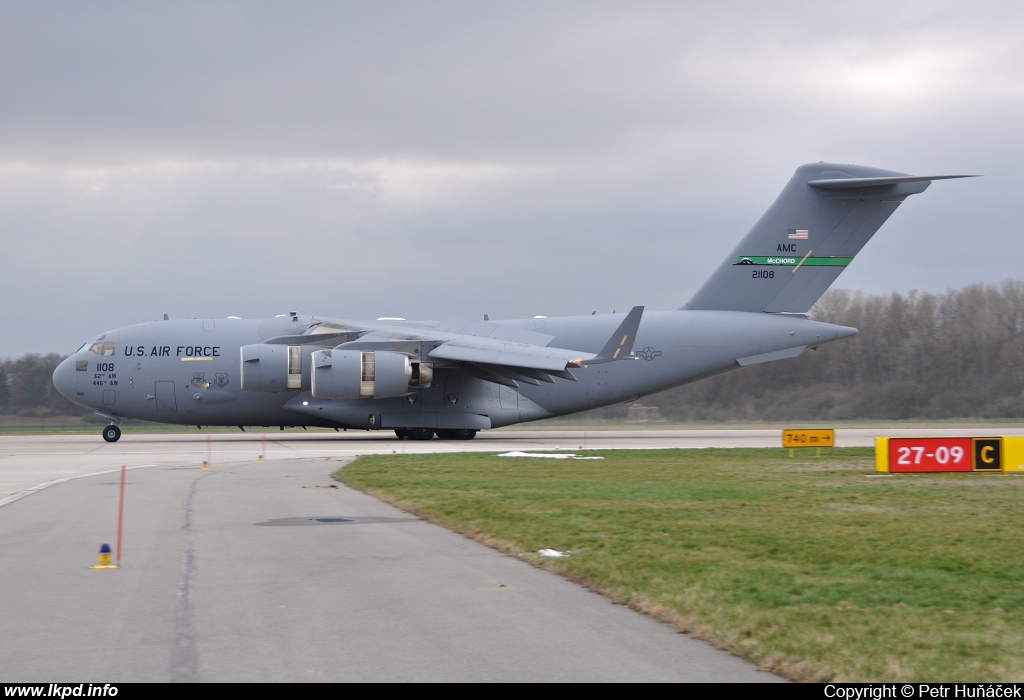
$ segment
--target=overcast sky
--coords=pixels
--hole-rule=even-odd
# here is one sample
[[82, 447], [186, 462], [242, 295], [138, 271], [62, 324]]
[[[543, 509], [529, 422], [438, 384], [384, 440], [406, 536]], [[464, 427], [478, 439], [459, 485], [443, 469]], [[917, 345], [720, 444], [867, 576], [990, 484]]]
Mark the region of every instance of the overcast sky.
[[1019, 2], [582, 2], [260, 2], [90, 3], [0, 2], [0, 358], [35, 352], [69, 352], [103, 330], [162, 317], [263, 317], [291, 311], [346, 318], [524, 317], [681, 306], [730, 251], [802, 163], [821, 160], [874, 166], [915, 174], [984, 174], [983, 178], [940, 182], [906, 201], [839, 280], [838, 286], [872, 292], [946, 289], [1022, 277], [1021, 202], [1024, 183], [1024, 6]]

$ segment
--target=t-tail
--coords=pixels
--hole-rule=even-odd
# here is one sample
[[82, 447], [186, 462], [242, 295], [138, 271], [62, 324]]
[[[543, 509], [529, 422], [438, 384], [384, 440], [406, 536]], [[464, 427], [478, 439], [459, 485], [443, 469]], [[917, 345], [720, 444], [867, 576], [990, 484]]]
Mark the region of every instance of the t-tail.
[[720, 266], [687, 303], [683, 309], [806, 314], [875, 233], [907, 196], [923, 192], [933, 180], [970, 177], [966, 175], [915, 176], [864, 166], [815, 163], [799, 167], [778, 198]]

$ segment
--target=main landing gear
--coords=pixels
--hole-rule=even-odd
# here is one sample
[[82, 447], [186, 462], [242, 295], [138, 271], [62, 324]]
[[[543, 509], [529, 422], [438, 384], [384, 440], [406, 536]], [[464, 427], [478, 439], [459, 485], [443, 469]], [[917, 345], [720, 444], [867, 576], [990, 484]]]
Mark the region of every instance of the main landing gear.
[[111, 443], [116, 442], [121, 438], [121, 429], [116, 425], [109, 425], [104, 427], [102, 434], [104, 440]]
[[434, 435], [434, 430], [430, 428], [400, 428], [395, 430], [396, 436], [401, 439], [420, 440], [430, 440]]
[[435, 430], [430, 428], [401, 428], [395, 430], [396, 436], [401, 439], [420, 440], [430, 440], [436, 434], [439, 439], [462, 440], [470, 440], [474, 438], [478, 431], [473, 429], [439, 429]]
[[474, 438], [478, 431], [474, 429], [440, 429], [436, 431], [439, 439], [462, 440], [470, 440]]

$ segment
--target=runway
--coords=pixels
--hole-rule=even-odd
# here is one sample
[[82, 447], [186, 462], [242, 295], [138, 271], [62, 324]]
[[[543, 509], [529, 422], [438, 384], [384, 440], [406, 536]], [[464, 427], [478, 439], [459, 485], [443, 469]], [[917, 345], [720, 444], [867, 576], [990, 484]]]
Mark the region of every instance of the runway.
[[[0, 540], [4, 635], [0, 636], [0, 680], [14, 682], [240, 681], [244, 682], [347, 681], [549, 682], [570, 681], [774, 681], [780, 679], [554, 575], [418, 519], [330, 480], [329, 475], [357, 453], [600, 449], [621, 447], [779, 446], [779, 431], [496, 431], [469, 442], [400, 442], [381, 434], [267, 433], [266, 446], [258, 433], [199, 434], [127, 433], [118, 444], [105, 444], [98, 435], [0, 437]], [[128, 466], [122, 569], [92, 570], [100, 543], [115, 543], [120, 465]], [[873, 435], [840, 435], [839, 443], [873, 441]]]
[[[268, 461], [305, 457], [338, 458], [369, 454], [533, 450], [660, 449], [726, 447], [781, 447], [781, 429], [667, 430], [499, 430], [482, 432], [472, 441], [398, 441], [390, 431], [372, 432], [291, 431], [188, 433], [140, 432], [127, 431], [118, 443], [104, 443], [97, 428], [96, 434], [36, 435], [0, 435], [0, 507], [58, 481], [118, 468], [123, 464], [130, 469], [160, 465], [201, 465], [205, 459], [213, 464], [250, 461], [263, 456]], [[849, 428], [836, 430], [837, 447], [872, 447], [876, 436], [925, 435], [970, 435], [975, 436], [1024, 435], [1024, 428], [994, 428], [944, 429], [896, 428]]]

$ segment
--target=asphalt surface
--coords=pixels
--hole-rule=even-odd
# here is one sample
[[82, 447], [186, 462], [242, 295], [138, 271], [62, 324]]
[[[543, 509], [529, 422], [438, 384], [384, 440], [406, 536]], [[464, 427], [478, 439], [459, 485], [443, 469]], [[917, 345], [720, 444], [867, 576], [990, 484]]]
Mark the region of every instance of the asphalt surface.
[[[107, 470], [169, 464], [201, 465], [205, 459], [213, 464], [255, 460], [262, 455], [269, 461], [298, 457], [351, 457], [364, 454], [468, 451], [557, 450], [694, 448], [719, 447], [781, 447], [780, 429], [759, 430], [503, 430], [482, 432], [472, 441], [398, 441], [391, 432], [281, 431], [197, 433], [134, 432], [128, 427], [119, 443], [104, 443], [97, 428], [94, 433], [56, 435], [0, 434], [0, 507], [53, 482]], [[1024, 428], [973, 428], [965, 429], [931, 429], [909, 428], [881, 429], [849, 428], [836, 430], [836, 447], [873, 447], [876, 436], [970, 435], [975, 436], [1024, 435]]]
[[[779, 444], [779, 431], [650, 431], [582, 432], [508, 431], [465, 442], [401, 443], [381, 435], [267, 434], [266, 444], [258, 434], [175, 435], [127, 432], [118, 444], [105, 444], [98, 435], [0, 436], [0, 585], [4, 602], [0, 643], [0, 682], [243, 681], [495, 681], [554, 682], [775, 681], [781, 679], [547, 572], [421, 520], [330, 480], [330, 474], [357, 454], [398, 451], [510, 450]], [[101, 543], [116, 545], [120, 465], [128, 467], [120, 570], [92, 570]]]

